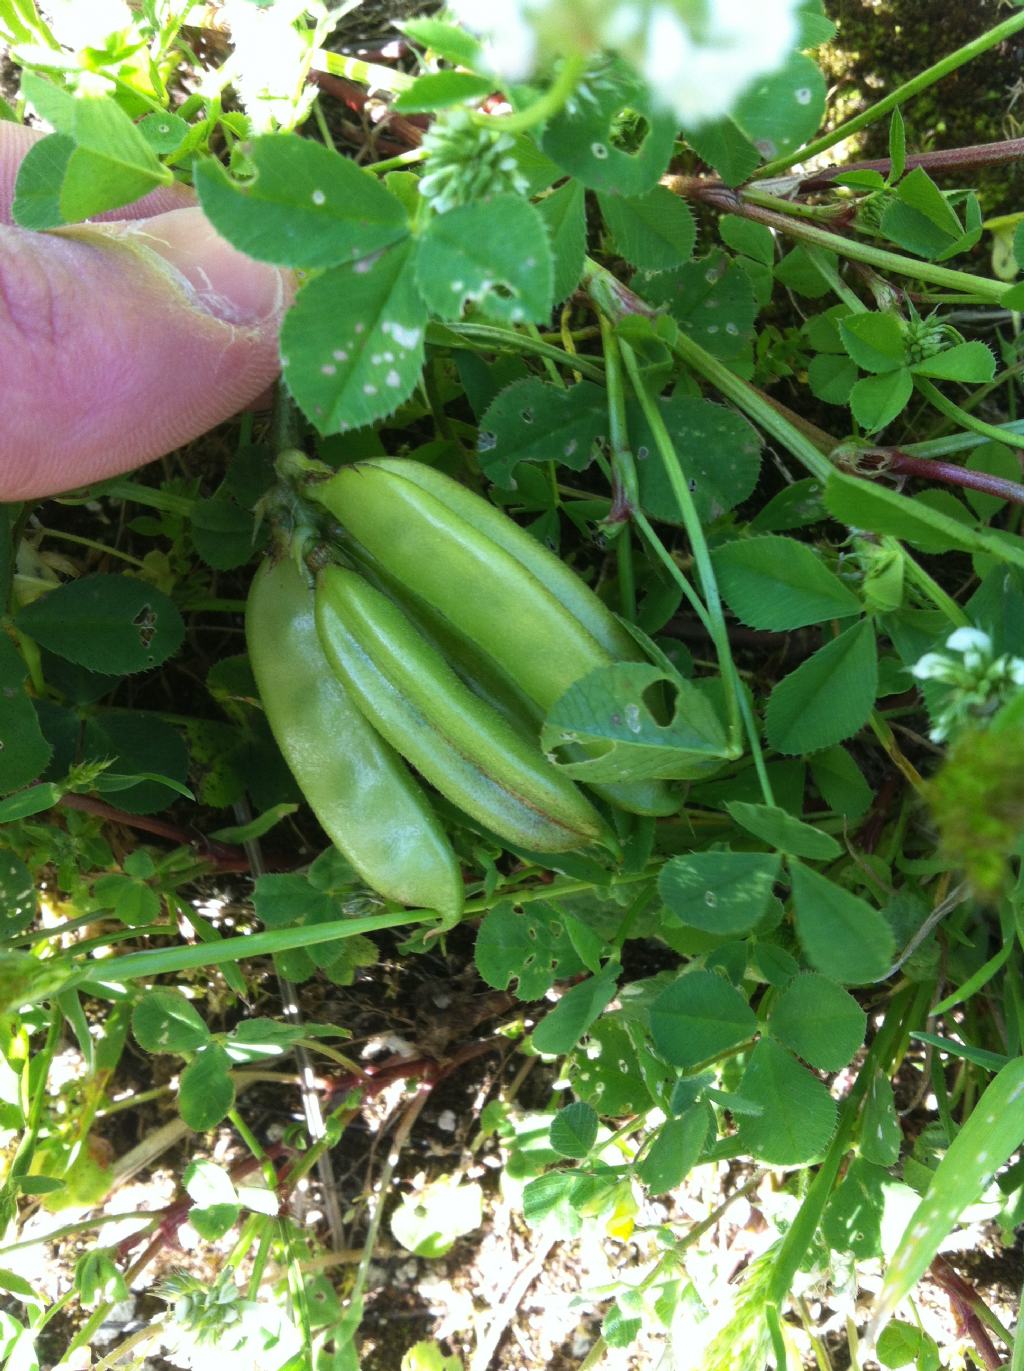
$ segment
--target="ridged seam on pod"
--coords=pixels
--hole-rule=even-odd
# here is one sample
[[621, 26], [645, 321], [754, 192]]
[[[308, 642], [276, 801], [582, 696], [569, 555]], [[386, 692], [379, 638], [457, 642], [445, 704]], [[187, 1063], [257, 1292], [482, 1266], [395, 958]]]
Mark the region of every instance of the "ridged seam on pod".
[[[324, 505], [381, 567], [385, 575], [442, 614], [474, 649], [490, 659], [542, 711], [546, 711], [581, 677], [620, 658], [602, 645], [527, 564], [506, 549], [530, 537], [480, 497], [443, 478], [449, 501], [446, 505], [426, 488], [438, 474], [423, 478], [421, 464], [403, 459], [375, 459], [343, 468], [328, 480], [309, 482], [305, 493]], [[621, 809], [648, 815], [668, 815], [679, 809], [671, 788], [653, 780], [594, 786], [594, 791]], [[559, 569], [559, 584], [574, 583], [567, 600], [591, 605], [590, 622], [607, 619], [626, 640], [621, 655], [634, 661], [640, 652], [593, 593], [556, 559], [537, 545], [542, 561], [554, 560]], [[457, 511], [468, 507], [476, 511], [474, 524]], [[501, 542], [481, 529], [502, 527]], [[588, 755], [588, 745], [568, 750], [572, 756]], [[452, 484], [462, 493], [457, 500], [449, 494]], [[408, 477], [415, 470], [423, 484]]]
[[429, 493], [392, 470], [366, 463], [341, 469], [331, 480], [310, 490], [390, 573], [414, 590], [508, 672], [530, 698], [546, 710], [579, 678], [613, 658], [535, 576], [508, 552]]
[[528, 571], [579, 621], [592, 637], [613, 659], [638, 660], [640, 655], [634, 641], [596, 594], [553, 553], [501, 511], [447, 475], [425, 464], [405, 459], [369, 459], [364, 465], [390, 472], [417, 485], [512, 556]]
[[372, 724], [436, 788], [498, 836], [538, 851], [566, 851], [599, 838], [604, 830], [599, 816], [578, 788], [545, 759], [541, 752], [460, 682], [445, 660], [416, 630], [398, 606], [354, 572], [328, 566], [318, 576], [317, 621], [322, 644], [330, 662]]
[[455, 921], [463, 910], [464, 886], [453, 848], [425, 793], [399, 756], [368, 723], [330, 667], [320, 644], [315, 624], [313, 591], [292, 561], [262, 564], [251, 586], [246, 612], [246, 633], [252, 667], [271, 730], [299, 786], [326, 833], [368, 885], [388, 899], [411, 906], [435, 909], [447, 920]]

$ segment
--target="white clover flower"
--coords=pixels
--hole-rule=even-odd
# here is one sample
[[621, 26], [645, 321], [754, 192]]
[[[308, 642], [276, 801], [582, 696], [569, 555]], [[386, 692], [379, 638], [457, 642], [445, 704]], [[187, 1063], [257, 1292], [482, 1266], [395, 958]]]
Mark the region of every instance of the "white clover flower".
[[754, 81], [780, 67], [797, 42], [799, 0], [451, 0], [450, 7], [455, 17], [484, 41], [486, 56], [496, 74], [512, 81], [529, 77], [544, 60], [566, 55], [591, 56], [608, 51], [624, 58], [647, 83], [658, 101], [686, 126], [694, 127], [728, 113]]
[[946, 641], [946, 648], [954, 651], [964, 653], [972, 649], [977, 651], [984, 655], [990, 654], [992, 650], [992, 641], [990, 636], [982, 630], [972, 627], [961, 627], [950, 634]]
[[924, 681], [933, 680], [950, 682], [951, 678], [950, 672], [957, 667], [944, 653], [930, 652], [921, 657], [918, 661], [910, 670], [912, 675], [915, 679]]
[[991, 636], [978, 628], [968, 626], [957, 629], [946, 638], [945, 651], [925, 653], [910, 669], [910, 674], [919, 681], [932, 681], [948, 687], [933, 708], [933, 726], [929, 735], [933, 741], [943, 741], [967, 722], [988, 720], [1024, 683], [1024, 659], [1006, 653], [995, 658]]

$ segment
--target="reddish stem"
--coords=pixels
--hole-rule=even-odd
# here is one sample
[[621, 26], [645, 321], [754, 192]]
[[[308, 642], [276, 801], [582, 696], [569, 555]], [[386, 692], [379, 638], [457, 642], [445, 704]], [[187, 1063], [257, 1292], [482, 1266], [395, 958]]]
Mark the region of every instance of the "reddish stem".
[[948, 1296], [954, 1313], [965, 1334], [970, 1337], [980, 1357], [988, 1371], [997, 1371], [1006, 1364], [997, 1351], [984, 1324], [976, 1311], [976, 1307], [983, 1304], [977, 1291], [940, 1255], [932, 1262], [929, 1272], [932, 1278]]
[[876, 448], [857, 454], [857, 465], [862, 468], [865, 462], [871, 463], [874, 469], [975, 490], [1018, 505], [1024, 505], [1024, 485], [986, 472], [974, 470], [939, 460], [916, 457], [895, 448]]
[[[1024, 157], [1024, 139], [1020, 138], [907, 155], [906, 171], [921, 167], [928, 171], [952, 171], [986, 165], [997, 165]], [[891, 166], [890, 159], [884, 158], [831, 166], [815, 171], [799, 181], [799, 190], [826, 189], [837, 177], [854, 171], [875, 170], [887, 177]]]
[[[162, 819], [122, 811], [95, 797], [75, 794], [64, 794], [58, 802], [61, 807], [91, 814], [108, 821], [168, 839], [180, 845], [198, 848], [197, 855], [221, 873], [250, 871], [250, 861], [242, 849], [222, 844]], [[296, 863], [272, 856], [263, 858], [268, 870], [285, 871], [293, 869]]]

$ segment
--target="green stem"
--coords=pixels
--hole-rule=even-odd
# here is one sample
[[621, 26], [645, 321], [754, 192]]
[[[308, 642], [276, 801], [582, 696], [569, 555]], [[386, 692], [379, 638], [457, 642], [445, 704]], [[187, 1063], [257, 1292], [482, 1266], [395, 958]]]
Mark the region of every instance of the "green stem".
[[867, 312], [867, 307], [856, 294], [842, 279], [832, 259], [832, 255], [816, 247], [807, 248], [809, 258], [828, 283], [834, 294], [855, 313]]
[[735, 192], [714, 187], [703, 190], [700, 199], [722, 209], [764, 224], [786, 235], [850, 259], [862, 262], [884, 272], [906, 277], [977, 297], [986, 302], [996, 303], [1014, 287], [1009, 284], [904, 256], [818, 227], [789, 215], [761, 208], [748, 202]]
[[533, 103], [523, 110], [502, 116], [476, 115], [473, 121], [484, 127], [493, 128], [512, 134], [523, 133], [538, 126], [560, 112], [577, 87], [586, 68], [587, 58], [581, 55], [571, 55], [563, 58], [560, 69], [548, 90]]
[[632, 348], [627, 343], [621, 343], [622, 358], [632, 386], [654, 438], [685, 527], [692, 549], [720, 669], [727, 688], [728, 734], [729, 746], [738, 756], [741, 725], [739, 697], [742, 687], [732, 656], [722, 605], [708, 547], [697, 511], [675, 447], [656, 402], [645, 384]]
[[877, 1068], [884, 1068], [895, 1058], [905, 1033], [915, 1023], [918, 1012], [926, 1012], [933, 988], [928, 982], [898, 993], [891, 1002], [884, 1023], [869, 1050], [855, 1082], [841, 1109], [839, 1123], [825, 1157], [805, 1196], [800, 1208], [786, 1233], [775, 1257], [768, 1289], [768, 1301], [779, 1308], [788, 1295], [806, 1252], [818, 1229], [822, 1214], [832, 1191], [843, 1159], [851, 1144], [861, 1105]]
[[958, 627], [969, 626], [972, 621], [962, 608], [907, 551], [896, 539], [886, 537], [884, 541], [885, 545], [901, 552], [907, 577], [942, 612]]
[[468, 344], [475, 344], [483, 351], [501, 351], [521, 353], [550, 359], [599, 383], [604, 381], [603, 370], [593, 359], [571, 354], [541, 340], [495, 326], [469, 323], [449, 324], [432, 323], [427, 326], [427, 341], [436, 346], [463, 348]]
[[49, 1071], [60, 1037], [62, 1018], [57, 1009], [53, 1006], [44, 1047], [38, 1057], [32, 1057], [33, 1064], [38, 1062], [36, 1087], [31, 1104], [25, 1130], [9, 1169], [8, 1179], [4, 1187], [4, 1192], [18, 1179], [27, 1174], [33, 1157], [47, 1097], [47, 1087]]
[[[978, 446], [976, 434], [961, 432], [915, 443], [901, 445], [901, 450], [913, 455], [928, 457], [942, 457], [970, 450]], [[1015, 420], [1005, 425], [997, 426], [999, 437], [996, 441], [1007, 442], [1007, 435], [1024, 436], [1024, 420]]]
[[829, 149], [869, 125], [973, 59], [1024, 28], [1024, 13], [1006, 20], [932, 65], [898, 87], [869, 108], [803, 147], [768, 162], [759, 172], [761, 179], [774, 176]]
[[983, 437], [1020, 449], [1024, 449], [1024, 435], [1008, 432], [1006, 428], [991, 424], [979, 419], [948, 398], [928, 379], [919, 376], [914, 378], [916, 388], [940, 412], [970, 431]]
[[[77, 985], [100, 984], [152, 978], [167, 973], [240, 961], [246, 958], [271, 955], [301, 947], [308, 947], [392, 928], [437, 921], [437, 911], [427, 909], [401, 909], [386, 914], [330, 921], [322, 924], [231, 937], [212, 944], [200, 944], [137, 952], [88, 966]], [[565, 895], [598, 889], [598, 882], [579, 880], [515, 891], [516, 903], [557, 899]], [[600, 887], [629, 885], [652, 877], [659, 863], [654, 870], [614, 877]], [[466, 903], [465, 914], [484, 913], [494, 905], [495, 897]]]
[[379, 162], [367, 164], [365, 169], [378, 175], [394, 170], [402, 169], [426, 160], [427, 150], [420, 146]]
[[813, 443], [749, 385], [680, 330], [668, 344], [676, 356], [738, 406], [762, 429], [784, 445], [816, 479], [826, 484], [834, 469], [832, 464]]
[[38, 525], [32, 531], [57, 539], [95, 550], [107, 556], [113, 556], [139, 568], [144, 567], [144, 562], [136, 557], [87, 537]]

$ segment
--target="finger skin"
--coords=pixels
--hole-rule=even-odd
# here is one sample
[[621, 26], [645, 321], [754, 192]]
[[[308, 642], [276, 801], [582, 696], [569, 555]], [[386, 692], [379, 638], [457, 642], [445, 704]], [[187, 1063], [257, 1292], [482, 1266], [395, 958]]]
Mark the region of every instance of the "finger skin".
[[[293, 290], [290, 275], [246, 258], [218, 236], [198, 208], [188, 206], [163, 213], [35, 233], [12, 226], [0, 227], [0, 503], [39, 498], [123, 472], [187, 443], [251, 403], [273, 380], [279, 369], [277, 334]], [[31, 144], [15, 124], [0, 124], [0, 208], [13, 183], [17, 161]], [[131, 209], [152, 208], [159, 190]]]

